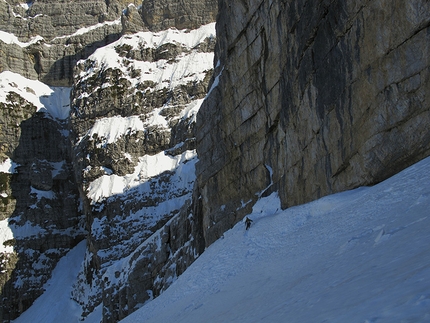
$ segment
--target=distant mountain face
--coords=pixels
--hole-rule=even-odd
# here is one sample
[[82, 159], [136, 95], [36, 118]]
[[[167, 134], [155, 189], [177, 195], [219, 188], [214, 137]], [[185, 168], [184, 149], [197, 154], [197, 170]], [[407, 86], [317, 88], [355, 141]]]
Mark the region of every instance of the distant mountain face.
[[0, 112], [1, 240], [1, 319], [7, 321], [19, 315], [43, 292], [43, 286], [59, 258], [83, 239], [87, 239], [87, 251], [78, 280], [73, 287], [72, 297], [81, 305], [85, 316], [97, 307], [102, 307], [104, 322], [115, 322], [160, 293], [202, 252], [201, 224], [192, 216], [196, 207], [192, 200], [196, 161], [194, 128], [197, 112], [206, 94], [213, 68], [216, 1], [183, 2], [167, 1], [148, 1], [131, 3], [122, 1], [39, 1], [24, 3], [3, 0], [0, 4]]
[[[87, 222], [89, 248], [79, 282], [75, 288], [73, 295], [89, 312], [103, 300], [104, 321], [115, 322], [137, 309], [146, 301], [156, 296], [200, 254], [204, 244], [196, 238], [199, 227], [192, 216], [191, 200], [195, 176], [195, 165], [196, 161], [194, 129], [196, 114], [206, 94], [212, 71], [215, 40], [215, 23], [194, 30], [180, 31], [171, 29], [159, 32], [143, 32], [125, 36], [113, 43], [98, 50], [86, 60], [78, 62], [72, 96], [72, 110], [70, 119], [73, 133], [73, 162], [80, 192], [85, 202], [83, 206]], [[83, 292], [81, 286], [88, 286]]]
[[98, 48], [117, 40], [125, 33], [133, 33], [139, 31], [156, 31], [165, 30], [172, 27], [179, 29], [195, 29], [201, 26], [215, 21], [217, 10], [217, 1], [209, 0], [191, 1], [155, 0], [135, 1], [114, 0], [110, 1], [100, 0], [85, 0], [63, 1], [42, 0], [28, 1], [2, 0], [0, 4], [0, 31], [11, 35], [3, 34], [0, 44], [0, 62], [1, 70], [13, 71], [31, 79], [38, 79], [47, 84], [54, 86], [71, 86], [73, 82], [73, 70], [78, 60], [87, 58]]

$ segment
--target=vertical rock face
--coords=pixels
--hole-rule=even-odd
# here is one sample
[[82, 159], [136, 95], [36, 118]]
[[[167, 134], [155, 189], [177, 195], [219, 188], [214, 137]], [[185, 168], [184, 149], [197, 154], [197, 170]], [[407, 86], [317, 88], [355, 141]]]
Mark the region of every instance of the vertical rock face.
[[71, 86], [73, 78], [73, 68], [78, 60], [88, 57], [95, 49], [118, 39], [122, 30], [121, 20], [122, 6], [118, 1], [107, 2], [103, 0], [85, 1], [65, 1], [61, 2], [49, 0], [28, 2], [24, 4], [11, 0], [0, 2], [0, 30], [6, 33], [0, 39], [0, 72], [6, 70], [18, 73], [28, 78], [37, 79], [54, 86]]
[[303, 0], [231, 2], [220, 0], [217, 24], [217, 42], [214, 85], [197, 118], [198, 186], [202, 199], [203, 215], [206, 243], [210, 244], [244, 216], [251, 201], [268, 192], [278, 190], [284, 207], [306, 202], [330, 193], [378, 182], [430, 154], [430, 133], [428, 127], [430, 120], [429, 46], [430, 42], [430, 3], [424, 0], [406, 1], [319, 1], [312, 3]]

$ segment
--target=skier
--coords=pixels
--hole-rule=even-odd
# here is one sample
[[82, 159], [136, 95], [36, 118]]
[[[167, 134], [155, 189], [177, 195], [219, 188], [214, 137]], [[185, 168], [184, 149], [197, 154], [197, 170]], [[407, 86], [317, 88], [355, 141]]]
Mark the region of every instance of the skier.
[[251, 225], [251, 224], [253, 221], [247, 217], [246, 216], [245, 222], [246, 230], [248, 230]]

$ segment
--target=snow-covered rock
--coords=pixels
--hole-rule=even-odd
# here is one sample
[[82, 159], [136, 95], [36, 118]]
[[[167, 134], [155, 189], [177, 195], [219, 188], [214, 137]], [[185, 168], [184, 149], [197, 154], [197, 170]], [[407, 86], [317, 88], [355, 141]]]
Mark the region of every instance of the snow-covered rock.
[[206, 94], [212, 73], [215, 24], [211, 23], [194, 30], [182, 30], [170, 29], [158, 32], [142, 32], [124, 36], [117, 41], [96, 51], [93, 55], [77, 64], [72, 95], [71, 121], [73, 136], [75, 170], [86, 216], [88, 232], [88, 248], [83, 267], [73, 291], [73, 298], [83, 305], [85, 314], [91, 312], [102, 303], [104, 322], [115, 322], [132, 312], [166, 288], [201, 252], [203, 243], [195, 237], [200, 226], [195, 223], [191, 202], [195, 177], [195, 166], [197, 159], [195, 152], [194, 126], [198, 110]]

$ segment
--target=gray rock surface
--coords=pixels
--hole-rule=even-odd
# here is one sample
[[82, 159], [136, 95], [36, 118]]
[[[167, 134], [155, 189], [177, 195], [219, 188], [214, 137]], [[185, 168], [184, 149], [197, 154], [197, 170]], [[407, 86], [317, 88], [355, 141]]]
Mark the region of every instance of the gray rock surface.
[[122, 5], [117, 1], [106, 2], [102, 0], [88, 1], [55, 1], [47, 0], [30, 2], [26, 5], [11, 0], [0, 2], [0, 29], [17, 37], [19, 44], [0, 41], [0, 71], [8, 70], [32, 79], [37, 79], [54, 86], [71, 86], [73, 78], [73, 68], [78, 60], [86, 58], [97, 48], [118, 39], [122, 31], [122, 26], [120, 20], [122, 13]]
[[199, 189], [203, 202], [203, 219], [206, 243], [210, 244], [244, 216], [258, 196], [278, 190], [284, 208], [309, 201], [334, 192], [377, 183], [430, 154], [429, 109], [430, 84], [429, 79], [430, 3], [424, 0], [410, 1], [320, 1], [314, 4], [301, 0], [281, 1], [255, 0], [246, 2], [219, 1], [216, 59], [219, 67], [214, 72], [218, 85], [211, 92], [198, 114], [197, 127], [197, 148], [200, 161], [197, 167]]
[[143, 0], [141, 13], [143, 20], [150, 30], [158, 31], [166, 29], [173, 26], [178, 29], [195, 29], [200, 26], [215, 21], [217, 12], [217, 2], [212, 0], [202, 0], [204, 1], [194, 0], [189, 1], [183, 0]]

